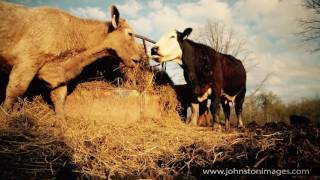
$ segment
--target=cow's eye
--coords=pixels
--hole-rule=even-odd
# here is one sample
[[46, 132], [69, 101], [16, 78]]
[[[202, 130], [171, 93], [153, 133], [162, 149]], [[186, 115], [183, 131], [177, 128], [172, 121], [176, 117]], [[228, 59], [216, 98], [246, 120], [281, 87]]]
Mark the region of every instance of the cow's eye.
[[133, 36], [133, 33], [131, 32], [128, 33], [129, 36]]
[[175, 38], [175, 36], [173, 34], [170, 38], [173, 39], [171, 38]]

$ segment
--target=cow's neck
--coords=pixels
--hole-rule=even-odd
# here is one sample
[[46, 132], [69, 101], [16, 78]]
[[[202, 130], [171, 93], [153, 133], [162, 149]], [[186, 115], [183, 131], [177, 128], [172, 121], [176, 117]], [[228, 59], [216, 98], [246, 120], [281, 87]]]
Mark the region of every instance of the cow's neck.
[[181, 67], [183, 65], [182, 58], [177, 58], [171, 61], [178, 63]]
[[[74, 43], [80, 43], [75, 47], [81, 47], [80, 51], [72, 51], [71, 55], [66, 56], [64, 60], [60, 62], [55, 62], [52, 64], [57, 64], [64, 69], [65, 75], [65, 80], [69, 80], [73, 78], [77, 75], [80, 74], [84, 67], [92, 63], [97, 59], [109, 55], [108, 47], [112, 47], [112, 42], [108, 43], [110, 41], [101, 42], [101, 37], [105, 36], [108, 30], [105, 22], [96, 21], [88, 20], [84, 20], [82, 23], [84, 24], [78, 34]], [[92, 26], [93, 23], [96, 26]], [[100, 25], [102, 27], [96, 27]]]
[[189, 78], [189, 83], [195, 84], [197, 86], [202, 88], [206, 85], [210, 84], [210, 80], [215, 77], [212, 76], [212, 71], [214, 71], [214, 65], [216, 62], [215, 58], [216, 52], [215, 50], [208, 46], [203, 44], [197, 43], [187, 39], [183, 41], [181, 45], [182, 51], [182, 61], [184, 70], [185, 70], [188, 77]]
[[102, 49], [98, 49], [86, 52], [87, 53], [85, 53], [72, 58], [74, 59], [68, 61], [64, 64], [66, 75], [65, 73], [66, 80], [70, 80], [74, 78], [76, 76], [80, 74], [83, 69], [83, 68], [92, 63], [98, 59], [106, 56], [109, 54], [107, 49], [101, 48]]
[[[67, 60], [62, 62], [53, 62], [45, 64], [41, 69], [39, 73], [39, 78], [47, 82], [50, 87], [54, 88], [74, 78], [80, 74], [83, 69], [83, 68], [92, 63], [98, 59], [108, 55], [108, 50], [104, 48], [99, 49], [89, 50], [74, 56], [67, 58]], [[54, 74], [58, 76], [50, 76]]]

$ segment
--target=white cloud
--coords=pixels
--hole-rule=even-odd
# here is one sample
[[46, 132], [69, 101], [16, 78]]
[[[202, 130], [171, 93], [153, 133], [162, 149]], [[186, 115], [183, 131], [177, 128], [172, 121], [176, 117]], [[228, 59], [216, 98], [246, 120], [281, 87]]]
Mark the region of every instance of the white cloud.
[[173, 28], [182, 29], [186, 28], [187, 27], [197, 26], [197, 22], [190, 21], [187, 19], [180, 16], [179, 13], [174, 9], [166, 6], [161, 9], [150, 13], [149, 17], [153, 22], [154, 27], [158, 27], [157, 28], [164, 33], [168, 30]]
[[[199, 2], [183, 3], [165, 3], [162, 1], [150, 1], [146, 4], [142, 2], [134, 0], [126, 0], [123, 4], [117, 5], [121, 13], [123, 12], [128, 15], [129, 23], [132, 24], [133, 28], [139, 31], [145, 29], [145, 33], [154, 32], [151, 34], [158, 34], [158, 37], [170, 29], [175, 28], [181, 31], [188, 27], [193, 27], [195, 31], [198, 27], [203, 26], [205, 22], [209, 19], [213, 19], [225, 22], [231, 22], [231, 14], [230, 9], [227, 3], [221, 2], [218, 0], [200, 0]], [[143, 9], [144, 6], [151, 8], [147, 10], [147, 8]], [[140, 12], [144, 15], [139, 15]]]
[[309, 65], [302, 61], [296, 57], [289, 57], [286, 55], [280, 55], [264, 53], [256, 54], [256, 58], [259, 58], [259, 66], [255, 69], [248, 73], [248, 85], [251, 87], [258, 85], [264, 78], [268, 73], [272, 73], [265, 85], [266, 90], [274, 92], [287, 101], [303, 97], [310, 97], [315, 95], [315, 93], [320, 91], [320, 87], [318, 83], [320, 80], [319, 73], [320, 75], [320, 65]]
[[151, 21], [150, 20], [150, 19], [142, 17], [139, 18], [135, 19], [134, 19], [129, 22], [133, 28], [136, 32], [142, 34], [146, 34], [151, 33], [153, 29], [153, 25]]
[[70, 11], [73, 14], [77, 16], [84, 17], [82, 18], [96, 19], [103, 20], [107, 20], [107, 16], [105, 12], [103, 11], [98, 7], [86, 7], [82, 8], [71, 8]]
[[231, 22], [231, 14], [229, 6], [227, 3], [216, 0], [199, 0], [201, 1], [190, 3], [186, 3], [178, 5], [177, 8], [178, 11], [183, 18], [201, 20], [202, 22], [207, 20], [208, 19], [212, 19], [225, 22], [227, 24]]
[[278, 38], [285, 37], [292, 34], [296, 33], [300, 31], [300, 27], [297, 21], [302, 18], [310, 15], [310, 11], [301, 5], [303, 4], [302, 0], [291, 1], [287, 1], [283, 0], [282, 1], [276, 0], [262, 0], [258, 1], [254, 0], [243, 0], [237, 2], [234, 9], [234, 18], [238, 18], [241, 23], [253, 23], [252, 30], [257, 33], [263, 33], [263, 34]]
[[244, 0], [240, 1], [237, 1], [237, 2], [234, 9], [237, 10], [238, 13], [241, 14], [241, 17], [246, 19], [247, 20], [251, 20], [256, 21], [262, 16], [271, 12], [276, 6], [278, 2], [278, 0], [258, 0], [260, 1], [254, 0]]
[[152, 9], [161, 9], [163, 6], [163, 2], [158, 0], [153, 0], [155, 1], [149, 1], [148, 3], [148, 7], [150, 7]]
[[140, 10], [142, 9], [143, 5], [138, 3], [137, 0], [129, 0], [127, 1], [123, 4], [117, 5], [117, 7], [119, 10], [121, 14], [123, 14], [127, 15], [127, 18], [137, 17]]

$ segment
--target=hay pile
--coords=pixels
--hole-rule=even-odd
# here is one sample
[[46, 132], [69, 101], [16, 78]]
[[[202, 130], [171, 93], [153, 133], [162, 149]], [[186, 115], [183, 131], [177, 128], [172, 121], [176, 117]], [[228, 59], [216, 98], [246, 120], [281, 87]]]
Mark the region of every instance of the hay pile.
[[[109, 116], [99, 109], [99, 116], [73, 116], [77, 112], [86, 111], [84, 104], [90, 106], [92, 99], [100, 100], [101, 107], [104, 103], [115, 104], [117, 100], [107, 97], [104, 91], [93, 89], [99, 86], [115, 88], [120, 88], [109, 83], [101, 82], [84, 83], [78, 86], [68, 103], [72, 108], [67, 111], [68, 116], [66, 125], [55, 119], [54, 113], [44, 101], [39, 97], [34, 98], [33, 102], [23, 101], [19, 103], [20, 109], [9, 115], [0, 110], [0, 174], [0, 179], [34, 177], [45, 179], [57, 177], [70, 179], [78, 177], [85, 178], [125, 178], [129, 179], [136, 178], [142, 178], [195, 177], [199, 178], [204, 177], [200, 168], [243, 167], [269, 167], [277, 153], [284, 162], [293, 162], [293, 166], [302, 162], [311, 163], [313, 167], [319, 167], [319, 137], [314, 135], [308, 146], [300, 142], [308, 143], [305, 135], [302, 139], [296, 138], [301, 132], [288, 129], [253, 128], [242, 131], [216, 132], [209, 128], [194, 127], [184, 124], [180, 119], [176, 110], [178, 104], [173, 89], [168, 86], [158, 86], [153, 83], [153, 73], [142, 68], [138, 68], [134, 71], [127, 72], [123, 83], [119, 83], [121, 88], [134, 89], [141, 95], [158, 98], [159, 111], [161, 116], [140, 116], [126, 124], [123, 119], [108, 119]], [[296, 150], [293, 155], [284, 153], [292, 146], [296, 146]], [[303, 155], [304, 159], [294, 158], [295, 162], [287, 158]], [[76, 97], [86, 97], [87, 100], [78, 101]], [[292, 140], [287, 146], [288, 138]], [[117, 113], [123, 112], [116, 108]], [[285, 167], [288, 163], [280, 166]]]
[[[70, 107], [67, 111], [67, 123], [63, 124], [55, 119], [54, 113], [50, 107], [39, 97], [34, 98], [32, 102], [21, 100], [19, 109], [9, 115], [0, 110], [0, 147], [1, 159], [6, 159], [1, 161], [2, 172], [6, 172], [2, 177], [9, 177], [22, 176], [48, 178], [68, 174], [72, 171], [71, 175], [82, 176], [90, 176], [103, 178], [110, 177], [154, 177], [166, 174], [178, 173], [170, 170], [170, 163], [166, 165], [158, 162], [172, 161], [183, 156], [178, 150], [183, 146], [187, 146], [195, 142], [206, 144], [215, 144], [227, 141], [227, 138], [234, 135], [222, 135], [215, 133], [208, 129], [191, 127], [181, 122], [176, 110], [178, 105], [174, 91], [170, 86], [155, 86], [153, 80], [153, 74], [141, 67], [127, 73], [123, 81], [119, 86], [103, 82], [92, 82], [79, 85], [67, 101]], [[150, 116], [151, 113], [140, 112], [144, 115], [137, 119], [133, 116], [136, 120], [125, 124], [123, 119], [108, 119], [108, 113], [103, 115], [103, 108], [97, 109], [102, 117], [94, 116], [71, 116], [77, 112], [88, 111], [83, 105], [91, 106], [93, 98], [102, 105], [107, 104], [115, 105], [117, 99], [109, 98], [105, 91], [93, 89], [98, 86], [136, 90], [141, 96], [157, 98], [158, 109], [155, 113], [160, 113], [160, 116]], [[86, 97], [87, 100], [77, 101], [79, 96]], [[123, 110], [115, 109], [119, 114]], [[16, 173], [21, 171], [25, 173]]]

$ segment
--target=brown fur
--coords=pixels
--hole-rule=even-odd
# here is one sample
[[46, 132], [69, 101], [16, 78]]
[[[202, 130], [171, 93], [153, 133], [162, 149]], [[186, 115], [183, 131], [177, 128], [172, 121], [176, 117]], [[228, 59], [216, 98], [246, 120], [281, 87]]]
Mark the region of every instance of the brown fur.
[[119, 19], [116, 27], [109, 21], [106, 22], [94, 20], [88, 20], [75, 17], [63, 11], [56, 9], [44, 7], [29, 8], [19, 5], [0, 1], [0, 65], [1, 69], [11, 69], [4, 105], [5, 109], [11, 109], [17, 97], [21, 96], [27, 89], [32, 79], [36, 76], [46, 82], [53, 91], [51, 95], [57, 113], [64, 118], [64, 112], [63, 112], [66, 95], [66, 83], [80, 74], [83, 68], [99, 58], [109, 55], [114, 55], [120, 57], [127, 66], [134, 66], [133, 59], [138, 60], [141, 58], [141, 51], [135, 42], [132, 30], [124, 19]]

